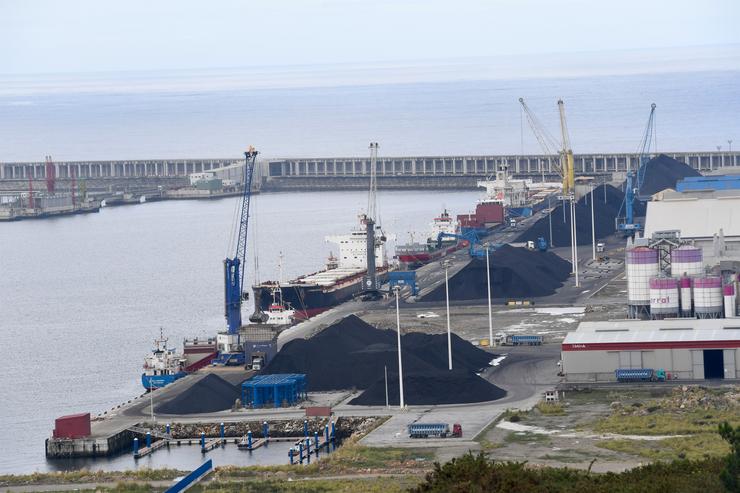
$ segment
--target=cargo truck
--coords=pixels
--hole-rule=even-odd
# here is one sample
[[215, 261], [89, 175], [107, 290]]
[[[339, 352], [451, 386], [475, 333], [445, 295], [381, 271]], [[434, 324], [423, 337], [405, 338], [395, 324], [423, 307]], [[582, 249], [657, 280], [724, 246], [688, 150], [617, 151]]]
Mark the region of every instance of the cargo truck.
[[409, 438], [425, 438], [434, 437], [438, 438], [457, 437], [462, 437], [462, 429], [460, 424], [453, 424], [452, 433], [450, 433], [449, 425], [445, 423], [415, 423], [408, 425]]

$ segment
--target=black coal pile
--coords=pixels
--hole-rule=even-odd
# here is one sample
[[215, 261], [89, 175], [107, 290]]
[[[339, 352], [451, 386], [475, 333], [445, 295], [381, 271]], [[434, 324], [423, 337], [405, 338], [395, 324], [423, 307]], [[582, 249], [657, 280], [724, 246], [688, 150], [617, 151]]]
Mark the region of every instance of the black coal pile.
[[230, 409], [234, 404], [236, 399], [240, 398], [240, 388], [229, 383], [215, 374], [208, 374], [184, 391], [173, 398], [154, 408], [157, 413], [168, 414], [190, 414], [216, 412]]
[[[571, 263], [550, 252], [532, 251], [528, 249], [504, 245], [490, 254], [492, 297], [497, 298], [524, 298], [546, 296], [553, 294], [569, 276], [571, 271]], [[460, 301], [465, 300], [475, 300], [487, 298], [486, 259], [472, 259], [469, 264], [449, 278], [450, 300]], [[445, 301], [445, 286], [442, 282], [438, 287], [421, 297], [419, 301]]]
[[[350, 315], [325, 329], [310, 339], [296, 339], [286, 344], [265, 369], [263, 373], [303, 373], [307, 375], [308, 391], [319, 391], [358, 388], [363, 389], [375, 388], [378, 384], [385, 388], [385, 371], [387, 367], [389, 379], [398, 373], [397, 338], [395, 331], [377, 329], [354, 315]], [[411, 393], [424, 394], [430, 402], [478, 402], [478, 395], [503, 395], [503, 391], [477, 376], [474, 372], [486, 367], [494, 355], [476, 347], [456, 335], [452, 334], [453, 364], [459, 371], [455, 373], [459, 389], [450, 398], [441, 388], [413, 383], [407, 384], [407, 375], [434, 375], [447, 368], [447, 334], [435, 335], [412, 333], [401, 336], [405, 388]], [[366, 398], [378, 405], [385, 403], [384, 389], [382, 402]], [[489, 389], [487, 393], [480, 394], [481, 388]], [[477, 384], [471, 386], [471, 379]]]
[[643, 165], [638, 172], [641, 182], [639, 192], [639, 196], [648, 196], [669, 188], [675, 189], [677, 182], [685, 177], [700, 176], [701, 174], [693, 168], [685, 163], [681, 162], [663, 154], [660, 154]]
[[[414, 405], [434, 405], [491, 401], [499, 399], [505, 396], [506, 392], [469, 371], [461, 370], [437, 370], [427, 373], [407, 373], [404, 365], [404, 398], [405, 404]], [[349, 403], [353, 405], [385, 405], [385, 380], [378, 381]], [[399, 405], [399, 387], [397, 374], [388, 374], [388, 401], [390, 405]]]
[[[624, 191], [609, 185], [602, 185], [595, 188], [593, 193], [594, 219], [596, 238], [601, 239], [615, 233], [616, 228], [615, 217], [625, 215], [624, 204]], [[550, 222], [552, 226], [552, 241], [554, 247], [570, 246], [571, 242], [570, 229], [570, 205], [566, 203], [564, 212], [562, 200], [550, 213], [550, 219], [546, 216], [540, 219], [515, 239], [516, 242], [536, 241], [538, 237], [542, 237], [549, 241], [550, 237]], [[577, 242], [580, 246], [592, 243], [591, 214], [591, 194], [587, 194], [577, 201], [575, 206]], [[635, 217], [642, 217], [645, 213], [645, 205], [635, 199], [633, 206]]]

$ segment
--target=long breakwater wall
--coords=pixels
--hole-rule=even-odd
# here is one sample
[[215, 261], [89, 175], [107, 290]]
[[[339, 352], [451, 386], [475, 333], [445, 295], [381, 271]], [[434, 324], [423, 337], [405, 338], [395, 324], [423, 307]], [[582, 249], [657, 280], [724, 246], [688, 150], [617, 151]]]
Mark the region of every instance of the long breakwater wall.
[[[380, 188], [474, 188], [476, 180], [493, 174], [499, 165], [506, 163], [510, 172], [520, 176], [556, 176], [557, 157], [541, 155], [480, 155], [476, 156], [415, 156], [378, 158], [376, 171]], [[166, 182], [179, 177], [184, 183], [190, 174], [208, 172], [238, 177], [239, 158], [218, 159], [179, 159], [54, 162], [55, 176], [63, 180], [71, 178], [93, 180], [101, 184], [123, 182]], [[254, 175], [257, 188], [268, 190], [281, 190], [366, 187], [363, 179], [370, 174], [370, 157], [330, 157], [318, 158], [268, 159], [259, 161]], [[639, 155], [631, 153], [575, 154], [575, 173], [582, 175], [623, 173], [638, 166]], [[703, 172], [740, 166], [740, 152], [666, 152], [666, 154]], [[45, 180], [46, 164], [39, 162], [0, 163], [0, 186], [22, 188], [20, 181]]]

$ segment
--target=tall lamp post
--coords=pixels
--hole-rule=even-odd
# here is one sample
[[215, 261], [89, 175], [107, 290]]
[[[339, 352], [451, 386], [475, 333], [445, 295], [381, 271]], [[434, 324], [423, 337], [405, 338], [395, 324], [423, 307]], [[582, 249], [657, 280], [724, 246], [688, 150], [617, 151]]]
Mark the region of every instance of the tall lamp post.
[[488, 303], [488, 313], [489, 335], [489, 347], [493, 345], [493, 338], [492, 315], [492, 302], [490, 270], [490, 262], [489, 257], [490, 247], [490, 243], [486, 243], [486, 265], [487, 281]]
[[450, 265], [450, 260], [446, 260], [442, 262], [445, 272], [445, 283], [446, 305], [447, 336], [448, 342], [448, 364], [449, 370], [452, 370], [452, 361], [451, 338], [450, 311], [449, 306], [449, 286], [448, 269]]
[[596, 241], [595, 230], [594, 207], [594, 188], [592, 182], [591, 193], [590, 192], [591, 198], [590, 200], [591, 204], [591, 216], [592, 238], [592, 260], [596, 262]]
[[400, 286], [394, 286], [393, 290], [394, 290], [396, 301], [397, 336], [398, 356], [399, 382], [399, 392], [400, 398], [399, 403], [402, 410], [405, 406], [404, 398], [403, 379], [402, 361], [401, 348], [401, 337], [400, 314], [400, 308], [399, 304], [400, 294]]

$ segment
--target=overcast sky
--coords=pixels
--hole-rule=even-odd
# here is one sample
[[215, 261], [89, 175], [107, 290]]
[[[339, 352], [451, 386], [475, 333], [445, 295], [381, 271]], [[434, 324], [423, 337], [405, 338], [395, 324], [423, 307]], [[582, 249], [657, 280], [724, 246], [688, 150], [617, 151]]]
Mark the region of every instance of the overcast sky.
[[112, 2], [97, 0], [0, 0], [0, 74], [17, 74], [168, 69], [206, 69], [210, 68], [382, 61], [545, 54], [735, 44], [740, 42], [740, 0], [385, 0], [132, 0]]

